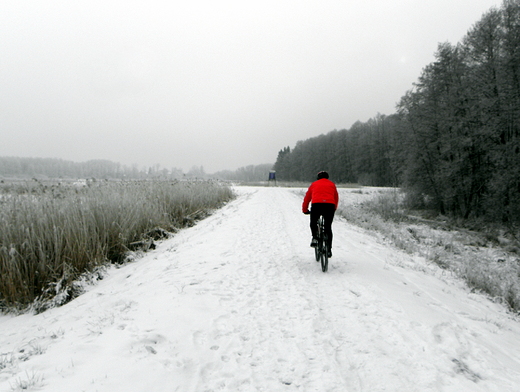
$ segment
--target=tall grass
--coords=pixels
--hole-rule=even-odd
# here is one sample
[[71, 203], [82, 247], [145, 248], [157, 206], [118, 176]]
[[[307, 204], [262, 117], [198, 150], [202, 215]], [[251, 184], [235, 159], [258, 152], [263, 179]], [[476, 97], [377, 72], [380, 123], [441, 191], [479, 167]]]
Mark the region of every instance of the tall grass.
[[97, 182], [85, 187], [66, 186], [22, 185], [13, 188], [5, 186], [0, 197], [0, 309], [23, 308], [42, 296], [56, 294], [65, 287], [70, 288], [72, 282], [82, 274], [108, 262], [121, 262], [132, 243], [142, 241], [150, 232], [159, 229], [171, 232], [233, 198], [232, 189], [214, 182], [165, 182]]

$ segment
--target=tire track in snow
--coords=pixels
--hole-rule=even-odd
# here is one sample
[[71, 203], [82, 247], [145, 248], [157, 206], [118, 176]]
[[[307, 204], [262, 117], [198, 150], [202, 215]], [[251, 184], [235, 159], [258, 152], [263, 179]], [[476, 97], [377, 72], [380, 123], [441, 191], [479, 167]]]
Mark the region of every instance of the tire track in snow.
[[[233, 374], [247, 375], [244, 385], [255, 390], [300, 390], [304, 388], [311, 390], [346, 390], [341, 378], [328, 375], [335, 372], [322, 348], [321, 336], [316, 339], [317, 313], [310, 294], [306, 293], [303, 277], [298, 274], [295, 266], [300, 260], [292, 245], [292, 239], [288, 234], [292, 229], [288, 224], [284, 211], [287, 206], [285, 191], [276, 189], [263, 194], [245, 210], [240, 211], [239, 225], [242, 229], [236, 241], [237, 264], [228, 281], [229, 289], [219, 293], [225, 298], [223, 306], [232, 305], [225, 313], [233, 315], [227, 318], [228, 349], [233, 346], [232, 352], [225, 355], [227, 366], [234, 365]], [[228, 385], [225, 378], [219, 377], [223, 367], [210, 361], [204, 367], [196, 390], [216, 390], [225, 386], [237, 388], [241, 385]], [[234, 296], [233, 301], [227, 301], [229, 295]], [[213, 337], [220, 333], [212, 331]], [[304, 238], [308, 242], [308, 233]]]

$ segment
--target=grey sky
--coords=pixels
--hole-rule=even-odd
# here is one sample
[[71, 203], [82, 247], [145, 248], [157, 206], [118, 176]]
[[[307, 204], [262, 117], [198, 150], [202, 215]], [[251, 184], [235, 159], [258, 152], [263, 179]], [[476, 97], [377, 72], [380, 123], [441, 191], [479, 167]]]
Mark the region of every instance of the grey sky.
[[379, 113], [392, 114], [398, 101], [417, 79], [423, 67], [432, 62], [439, 42], [458, 43], [470, 27], [490, 8], [501, 4], [500, 0], [341, 0], [184, 1], [0, 0], [0, 156], [53, 157], [77, 161], [107, 159], [129, 165], [189, 168], [201, 164], [207, 172], [275, 161], [278, 150], [297, 141], [338, 129], [349, 128], [356, 120], [365, 121]]

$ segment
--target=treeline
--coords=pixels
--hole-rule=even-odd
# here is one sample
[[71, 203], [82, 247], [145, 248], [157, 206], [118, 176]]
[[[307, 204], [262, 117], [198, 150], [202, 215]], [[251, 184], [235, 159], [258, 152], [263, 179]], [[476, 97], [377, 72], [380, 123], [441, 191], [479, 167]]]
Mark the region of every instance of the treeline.
[[226, 170], [217, 172], [212, 175], [213, 178], [230, 181], [247, 182], [255, 182], [268, 181], [269, 175], [270, 170], [274, 167], [272, 163], [270, 164], [250, 165], [241, 167], [234, 171]]
[[318, 170], [328, 170], [336, 182], [357, 182], [365, 185], [388, 186], [402, 186], [419, 200], [432, 206], [440, 213], [466, 218], [475, 216], [508, 222], [520, 222], [520, 0], [505, 0], [501, 7], [491, 9], [471, 28], [461, 42], [456, 45], [440, 43], [434, 61], [425, 67], [417, 83], [402, 98], [398, 104], [396, 113], [389, 116], [379, 115], [365, 123], [358, 122], [349, 129], [336, 131], [297, 143], [292, 150], [288, 147], [280, 150], [275, 166], [278, 179], [311, 181]]
[[374, 186], [396, 186], [400, 184], [396, 159], [391, 148], [391, 141], [396, 125], [399, 120], [396, 115], [390, 116], [379, 115], [365, 123], [357, 122], [348, 130], [333, 131], [304, 141], [298, 141], [294, 148], [286, 147], [280, 150], [274, 167], [278, 179], [290, 181], [313, 181], [318, 171], [323, 170], [330, 172], [335, 182], [344, 183], [357, 183]]
[[135, 179], [156, 178], [175, 179], [183, 176], [182, 170], [174, 168], [170, 170], [164, 168], [162, 169], [157, 165], [147, 168], [138, 168], [136, 164], [131, 167], [125, 166], [118, 163], [107, 160], [91, 160], [84, 162], [76, 162], [54, 158], [33, 158], [11, 157], [0, 157], [0, 178], [54, 178], [74, 179], [83, 178], [120, 179]]
[[32, 158], [10, 157], [0, 157], [0, 179], [28, 179], [32, 178], [43, 179], [76, 179], [85, 178], [108, 179], [179, 179], [184, 178], [215, 179], [244, 182], [268, 181], [269, 172], [273, 165], [269, 164], [252, 165], [241, 167], [234, 171], [226, 170], [211, 174], [206, 173], [202, 166], [194, 166], [184, 174], [183, 169], [173, 168], [169, 170], [158, 165], [146, 168], [138, 168], [136, 164], [131, 167], [107, 160], [92, 160], [85, 162], [76, 162], [53, 158]]

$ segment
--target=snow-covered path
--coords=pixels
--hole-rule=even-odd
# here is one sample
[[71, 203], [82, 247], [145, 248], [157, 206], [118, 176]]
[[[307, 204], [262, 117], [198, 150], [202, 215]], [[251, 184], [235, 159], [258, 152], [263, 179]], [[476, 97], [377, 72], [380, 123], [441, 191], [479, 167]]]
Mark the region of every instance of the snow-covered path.
[[419, 391], [520, 391], [520, 325], [498, 305], [477, 294], [471, 294], [464, 286], [435, 267], [377, 242], [371, 236], [339, 219], [334, 222], [335, 243], [328, 273], [322, 273], [309, 245], [308, 217], [300, 213], [300, 198], [292, 190], [281, 188], [239, 188], [240, 197], [194, 227], [182, 231], [136, 262], [119, 269], [112, 269], [107, 277], [71, 303], [38, 315], [0, 316], [0, 392], [13, 390], [70, 391], [270, 391]]

